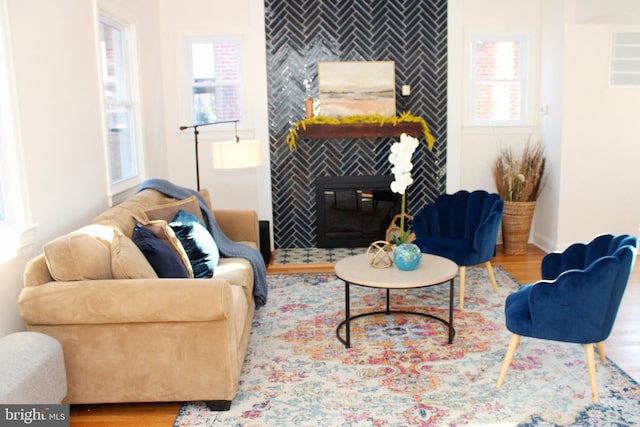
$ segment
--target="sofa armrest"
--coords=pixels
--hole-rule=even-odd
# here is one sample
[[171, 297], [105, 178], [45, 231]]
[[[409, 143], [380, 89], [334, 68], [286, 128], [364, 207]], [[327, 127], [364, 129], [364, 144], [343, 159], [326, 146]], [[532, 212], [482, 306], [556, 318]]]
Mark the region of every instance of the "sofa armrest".
[[132, 279], [61, 282], [49, 282], [39, 286], [23, 288], [18, 299], [20, 313], [25, 323], [33, 325], [138, 323], [159, 322], [196, 322], [232, 319], [234, 310], [232, 300], [231, 285], [226, 279], [211, 279]]
[[214, 210], [213, 213], [218, 224], [227, 237], [236, 242], [245, 241], [255, 242], [256, 248], [260, 248], [259, 223], [257, 213], [252, 210]]

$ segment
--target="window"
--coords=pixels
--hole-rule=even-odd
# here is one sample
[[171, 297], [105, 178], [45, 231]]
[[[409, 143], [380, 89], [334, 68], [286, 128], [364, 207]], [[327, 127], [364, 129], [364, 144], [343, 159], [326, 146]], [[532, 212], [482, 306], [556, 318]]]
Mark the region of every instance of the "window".
[[[0, 171], [0, 227], [6, 227], [7, 221], [7, 197], [9, 194], [5, 183], [10, 182], [11, 176], [8, 169], [11, 163], [11, 150], [13, 142], [11, 132], [11, 104], [8, 102], [11, 98], [8, 70], [6, 48], [5, 44], [6, 36], [3, 31], [0, 31]], [[4, 5], [0, 2], [0, 17], [4, 23]], [[0, 30], [7, 28], [3, 25], [0, 25]]]
[[27, 207], [23, 195], [24, 188], [21, 170], [21, 164], [20, 146], [17, 131], [17, 122], [13, 84], [10, 49], [7, 41], [8, 39], [6, 20], [6, 3], [0, 0], [0, 238], [2, 242], [0, 246], [0, 262], [15, 256], [18, 249], [29, 243], [32, 237], [25, 234], [28, 229]]
[[525, 60], [526, 47], [523, 38], [493, 38], [477, 37], [472, 42], [471, 98], [471, 123], [477, 125], [514, 125], [523, 124], [525, 120], [526, 77]]
[[242, 120], [241, 89], [241, 44], [239, 40], [233, 39], [189, 39], [187, 44], [189, 55], [188, 62], [191, 110], [191, 117], [194, 124], [198, 124], [232, 120]]
[[4, 101], [9, 100], [7, 76], [5, 72], [4, 56], [4, 50], [0, 50], [0, 82], [1, 86], [0, 93], [0, 99], [2, 103], [0, 106], [0, 170], [2, 171], [0, 174], [0, 227], [5, 226], [7, 222], [7, 196], [9, 195], [6, 183], [10, 181], [10, 174], [8, 170], [11, 162], [11, 155], [10, 151], [12, 143], [12, 137], [10, 133], [11, 110], [10, 106]]
[[612, 36], [611, 64], [610, 69], [610, 82], [612, 86], [640, 86], [640, 32], [614, 32]]
[[139, 177], [140, 169], [138, 141], [136, 130], [136, 121], [137, 105], [135, 101], [133, 86], [132, 54], [131, 50], [134, 45], [130, 28], [102, 15], [100, 19], [100, 47], [107, 142], [107, 147], [110, 178], [113, 193], [121, 191], [131, 186], [125, 184]]

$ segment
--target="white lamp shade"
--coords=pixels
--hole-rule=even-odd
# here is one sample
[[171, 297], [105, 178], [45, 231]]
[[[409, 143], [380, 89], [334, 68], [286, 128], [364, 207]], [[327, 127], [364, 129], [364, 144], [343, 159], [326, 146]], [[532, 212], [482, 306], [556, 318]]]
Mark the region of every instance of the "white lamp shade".
[[213, 167], [217, 169], [228, 169], [247, 168], [260, 166], [262, 162], [261, 147], [260, 141], [256, 140], [242, 140], [238, 141], [225, 141], [213, 143]]

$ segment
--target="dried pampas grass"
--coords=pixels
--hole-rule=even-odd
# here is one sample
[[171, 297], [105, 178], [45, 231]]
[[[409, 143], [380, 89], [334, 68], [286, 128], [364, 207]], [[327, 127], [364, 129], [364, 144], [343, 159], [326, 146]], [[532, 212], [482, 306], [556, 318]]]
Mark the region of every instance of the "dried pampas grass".
[[544, 146], [540, 143], [533, 143], [527, 142], [521, 158], [514, 158], [510, 148], [502, 149], [492, 168], [498, 194], [506, 201], [520, 201], [525, 202], [536, 201], [542, 188], [542, 179], [544, 174], [546, 159], [544, 155]]

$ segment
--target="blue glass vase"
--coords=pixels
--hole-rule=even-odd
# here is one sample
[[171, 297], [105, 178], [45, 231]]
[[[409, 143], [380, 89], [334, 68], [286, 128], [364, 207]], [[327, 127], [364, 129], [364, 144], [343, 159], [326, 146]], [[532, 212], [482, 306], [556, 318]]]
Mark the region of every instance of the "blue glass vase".
[[394, 254], [394, 262], [397, 268], [404, 271], [410, 271], [415, 269], [419, 266], [421, 259], [422, 254], [419, 247], [412, 243], [403, 243], [395, 247]]

